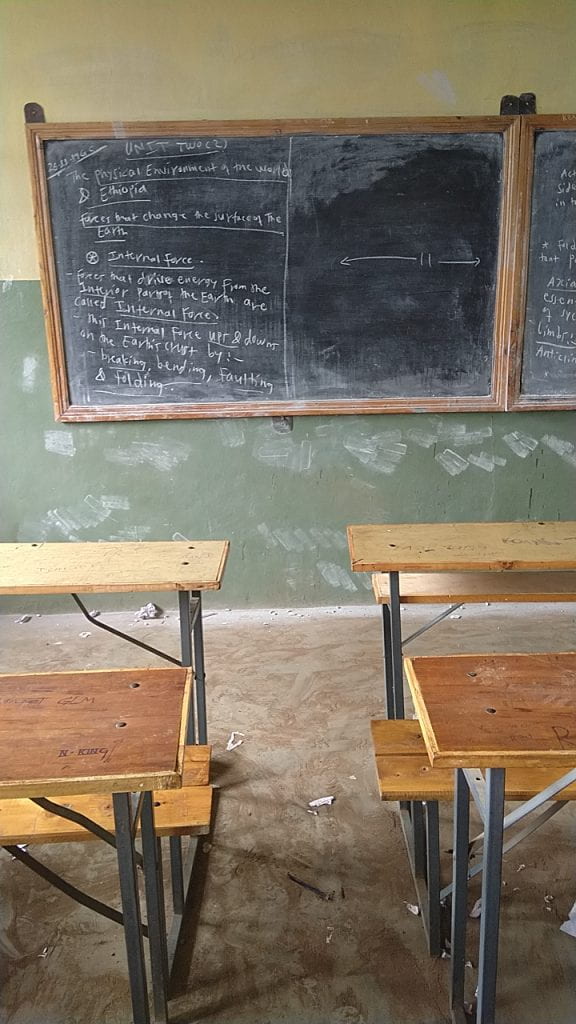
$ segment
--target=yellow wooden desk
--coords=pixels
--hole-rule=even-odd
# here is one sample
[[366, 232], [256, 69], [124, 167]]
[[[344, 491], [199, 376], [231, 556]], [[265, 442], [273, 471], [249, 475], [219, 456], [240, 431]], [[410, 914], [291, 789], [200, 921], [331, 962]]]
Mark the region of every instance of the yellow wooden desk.
[[531, 522], [420, 523], [348, 526], [348, 533], [353, 571], [398, 571], [409, 572], [424, 571], [439, 572], [469, 570], [515, 570], [519, 571], [576, 569], [576, 522]]
[[[428, 600], [446, 603], [485, 600], [521, 600], [544, 601], [576, 600], [576, 522], [511, 522], [463, 523], [355, 525], [347, 527], [352, 570], [383, 574], [376, 579], [376, 598], [382, 604], [387, 714], [389, 718], [404, 718], [404, 695], [402, 661], [401, 601], [420, 604]], [[431, 953], [441, 955], [439, 886], [429, 882], [437, 873], [429, 870], [429, 857], [438, 862], [438, 806], [429, 798], [424, 808], [422, 801], [401, 804], [401, 818]], [[407, 639], [413, 639], [454, 610], [454, 605]]]
[[352, 570], [359, 572], [379, 572], [388, 574], [388, 615], [384, 619], [389, 701], [388, 717], [404, 717], [400, 607], [400, 573], [509, 572], [514, 573], [571, 570], [576, 569], [576, 522], [512, 522], [476, 523], [422, 523], [366, 525], [352, 525], [347, 528]]
[[[194, 681], [195, 701], [191, 702], [187, 742], [207, 743], [207, 733], [201, 592], [220, 589], [229, 549], [229, 541], [158, 542], [0, 543], [0, 595], [22, 595], [71, 594], [82, 612], [92, 625], [112, 633], [175, 664], [194, 665]], [[131, 591], [178, 592], [180, 622], [181, 658], [177, 659], [117, 630], [89, 614], [77, 594], [130, 592]]]
[[[484, 822], [484, 840], [478, 993], [476, 1024], [494, 1024], [502, 859], [504, 827], [517, 822], [550, 798], [551, 788], [560, 791], [576, 779], [576, 652], [553, 654], [463, 655], [448, 657], [418, 657], [405, 659], [406, 671], [430, 761], [434, 765], [455, 768], [454, 863], [452, 903], [452, 1020], [464, 1023], [464, 988], [469, 842], [469, 786]], [[506, 767], [555, 768], [560, 780], [505, 818], [504, 809]], [[480, 800], [475, 783], [475, 770], [486, 768], [486, 801]]]
[[[191, 689], [191, 668], [173, 668], [8, 675], [0, 675], [0, 800], [25, 797], [39, 800], [41, 807], [51, 795], [65, 796], [78, 793], [112, 793], [115, 830], [106, 840], [116, 847], [133, 1012], [135, 1024], [150, 1024], [137, 876], [137, 855], [134, 844], [136, 817], [140, 816], [150, 958], [156, 1022], [167, 1021], [168, 955], [161, 864], [155, 828], [152, 790], [179, 788], [182, 782], [187, 715]], [[67, 813], [66, 808], [48, 801], [52, 813]]]

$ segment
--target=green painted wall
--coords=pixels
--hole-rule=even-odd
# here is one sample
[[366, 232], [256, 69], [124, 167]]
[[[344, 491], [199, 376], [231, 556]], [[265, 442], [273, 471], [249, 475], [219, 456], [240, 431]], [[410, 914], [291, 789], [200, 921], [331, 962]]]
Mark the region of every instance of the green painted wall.
[[[209, 8], [192, 0], [45, 1], [0, 0], [0, 28], [6, 51], [2, 149], [3, 193], [0, 208], [4, 268], [0, 294], [2, 444], [1, 448], [2, 540], [89, 540], [229, 537], [233, 548], [222, 595], [214, 600], [226, 606], [287, 606], [368, 602], [368, 580], [349, 573], [344, 528], [348, 522], [379, 521], [575, 518], [576, 428], [573, 413], [309, 417], [295, 418], [292, 434], [277, 434], [268, 419], [104, 424], [55, 424], [53, 417], [21, 118], [25, 101], [42, 101], [51, 120], [147, 119], [399, 114], [479, 114], [496, 112], [502, 93], [536, 90], [541, 112], [574, 108], [572, 53], [576, 38], [576, 4], [570, 1], [415, 0], [401, 4], [380, 0], [297, 0], [284, 4], [254, 0], [216, 0]], [[553, 63], [542, 60], [542, 52], [557, 54]]]

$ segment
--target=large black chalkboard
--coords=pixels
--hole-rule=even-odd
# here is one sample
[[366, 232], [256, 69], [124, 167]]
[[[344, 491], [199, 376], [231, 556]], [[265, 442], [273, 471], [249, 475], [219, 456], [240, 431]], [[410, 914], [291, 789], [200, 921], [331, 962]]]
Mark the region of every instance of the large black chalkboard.
[[576, 401], [576, 133], [565, 126], [555, 130], [538, 130], [539, 121], [546, 123], [546, 118], [535, 118], [526, 126], [530, 133], [528, 144], [533, 162], [525, 314], [521, 364], [520, 405], [541, 403], [573, 406]]
[[461, 119], [455, 124], [419, 125], [419, 130], [386, 131], [386, 122], [343, 133], [277, 130], [263, 135], [195, 132], [105, 134], [59, 137], [58, 126], [31, 126], [41, 171], [38, 203], [45, 206], [44, 247], [49, 308], [56, 340], [53, 362], [58, 379], [58, 412], [64, 418], [117, 418], [121, 416], [247, 414], [399, 408], [484, 408], [497, 405], [496, 346], [504, 332], [496, 317], [506, 165], [506, 118], [468, 126]]

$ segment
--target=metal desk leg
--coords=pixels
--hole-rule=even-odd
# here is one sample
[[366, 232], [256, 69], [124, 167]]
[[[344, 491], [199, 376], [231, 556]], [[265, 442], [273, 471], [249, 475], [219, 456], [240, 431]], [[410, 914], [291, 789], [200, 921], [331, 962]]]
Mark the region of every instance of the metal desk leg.
[[424, 911], [427, 917], [427, 931], [429, 955], [439, 957], [441, 953], [441, 915], [440, 892], [440, 847], [439, 824], [439, 806], [437, 801], [432, 800], [425, 803], [426, 850], [427, 868], [427, 904]]
[[468, 845], [469, 841], [469, 791], [464, 772], [457, 768], [455, 775], [454, 833], [453, 846], [453, 879], [451, 941], [451, 988], [450, 1001], [453, 1023], [460, 1024], [465, 1020], [464, 1006], [465, 948], [466, 944]]
[[113, 803], [118, 864], [130, 987], [134, 1020], [134, 1024], [150, 1024], [146, 976], [139, 899], [132, 825], [132, 809], [130, 793], [113, 793]]
[[149, 792], [143, 794], [141, 816], [141, 828], [149, 943], [155, 1020], [157, 1024], [167, 1024], [168, 1018], [167, 996], [168, 988], [168, 965], [166, 925], [160, 841], [156, 835], [154, 825], [153, 794]]
[[197, 705], [198, 743], [207, 744], [207, 724], [205, 682], [204, 651], [201, 593], [195, 590], [192, 595], [196, 603], [193, 633], [193, 642], [196, 700]]
[[389, 572], [390, 626], [390, 652], [394, 693], [394, 718], [405, 718], [404, 706], [402, 646], [399, 586], [399, 572]]
[[[179, 603], [179, 615], [181, 650], [181, 665], [188, 667], [193, 666], [191, 623], [191, 604], [189, 591], [178, 591]], [[196, 742], [195, 714], [195, 702], [194, 698], [196, 686], [193, 687], [193, 693], [190, 703], [186, 742], [192, 744]]]
[[479, 950], [477, 1024], [494, 1024], [495, 1012], [500, 904], [502, 865], [503, 828], [505, 783], [505, 768], [489, 768], [486, 772], [487, 793], [484, 852], [484, 868], [482, 882], [482, 911], [480, 929], [480, 943]]
[[[178, 836], [169, 837], [173, 912], [181, 916], [184, 910], [185, 896], [182, 845], [182, 839]], [[193, 665], [191, 622], [191, 604], [189, 591], [178, 591], [181, 652], [181, 665], [189, 667]], [[190, 702], [187, 729], [186, 742], [192, 744], [196, 742], [195, 712], [195, 686], [194, 686]]]
[[395, 716], [395, 707], [393, 677], [391, 651], [391, 632], [390, 609], [387, 604], [382, 604], [383, 647], [384, 673], [386, 714], [388, 719], [393, 719]]

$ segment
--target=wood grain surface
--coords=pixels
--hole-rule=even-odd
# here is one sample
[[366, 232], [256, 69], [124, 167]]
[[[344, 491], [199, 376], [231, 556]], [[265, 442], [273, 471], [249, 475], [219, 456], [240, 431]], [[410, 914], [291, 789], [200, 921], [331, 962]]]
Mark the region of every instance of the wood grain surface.
[[[96, 836], [76, 823], [69, 821], [39, 807], [28, 799], [9, 799], [0, 801], [0, 845], [33, 844], [87, 841], [96, 840]], [[154, 808], [155, 830], [158, 836], [207, 834], [210, 826], [213, 790], [209, 785], [188, 786], [178, 790], [165, 790], [154, 793]], [[53, 797], [51, 799], [77, 811], [108, 830], [114, 833], [114, 820], [111, 795], [103, 794]]]
[[[372, 720], [371, 725], [372, 740], [380, 795], [382, 800], [453, 800], [454, 772], [453, 768], [432, 766], [426, 750], [424, 739], [418, 722], [410, 720]], [[526, 800], [543, 790], [560, 777], [562, 770], [524, 766], [520, 767], [512, 766], [506, 771], [506, 799], [511, 801]], [[576, 800], [576, 782], [554, 795], [553, 800]]]
[[192, 676], [192, 669], [180, 668], [141, 669], [62, 672], [63, 673], [0, 674], [0, 797], [14, 797], [174, 788], [181, 787], [184, 765], [185, 731]]
[[460, 655], [448, 657], [418, 657], [405, 659], [406, 672], [431, 764], [449, 767], [502, 767], [523, 765], [544, 768], [559, 766], [565, 771], [576, 765], [576, 652], [561, 653], [488, 655]]
[[365, 572], [400, 571], [410, 572], [427, 571], [492, 570], [559, 570], [576, 569], [576, 522], [524, 522], [352, 525], [347, 528], [352, 570]]
[[[501, 602], [565, 602], [576, 601], [576, 572], [544, 571], [537, 572], [494, 571], [490, 572], [436, 573], [399, 573], [400, 602], [406, 604], [452, 603], [456, 602], [479, 603], [488, 601]], [[372, 587], [377, 604], [389, 603], [389, 578], [387, 573], [372, 573]]]
[[103, 592], [124, 592], [144, 590], [168, 591], [185, 590], [216, 590], [220, 588], [229, 548], [229, 541], [105, 542], [0, 544], [0, 594], [21, 595], [25, 594]]

